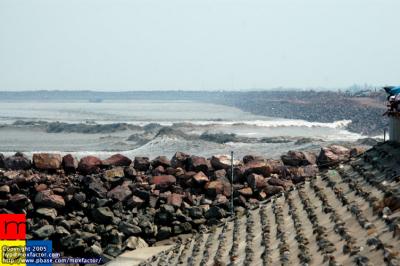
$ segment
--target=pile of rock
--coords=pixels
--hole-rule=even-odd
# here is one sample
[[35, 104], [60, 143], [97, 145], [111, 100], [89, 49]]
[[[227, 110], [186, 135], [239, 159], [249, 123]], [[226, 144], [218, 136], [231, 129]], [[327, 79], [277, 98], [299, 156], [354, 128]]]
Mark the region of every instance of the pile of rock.
[[0, 155], [0, 182], [0, 213], [25, 213], [27, 217], [27, 239], [52, 239], [54, 248], [69, 255], [78, 256], [101, 256], [105, 262], [117, 256], [127, 249], [135, 249], [175, 235], [201, 230], [206, 226], [215, 224], [228, 215], [230, 210], [229, 199], [233, 194], [235, 206], [250, 207], [271, 196], [289, 189], [294, 184], [314, 176], [318, 173], [317, 156], [311, 153], [290, 151], [279, 160], [271, 160], [249, 155], [244, 157], [242, 161], [234, 161], [233, 174], [233, 184], [231, 180], [230, 156], [218, 155], [207, 158], [177, 152], [172, 159], [160, 156], [152, 160], [146, 157], [135, 157], [134, 161], [120, 154], [113, 155], [105, 160], [92, 156], [83, 157], [78, 161], [75, 156], [43, 153], [33, 155], [32, 161], [21, 153], [6, 157]]

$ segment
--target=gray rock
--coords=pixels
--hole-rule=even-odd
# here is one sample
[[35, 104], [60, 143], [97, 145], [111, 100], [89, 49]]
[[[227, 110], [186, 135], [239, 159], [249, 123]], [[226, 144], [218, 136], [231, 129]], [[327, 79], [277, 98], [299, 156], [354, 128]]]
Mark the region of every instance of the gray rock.
[[47, 238], [53, 235], [55, 232], [54, 226], [50, 225], [45, 225], [38, 229], [33, 231], [33, 234], [37, 237], [41, 239]]
[[113, 222], [114, 216], [113, 212], [111, 211], [109, 207], [100, 207], [93, 210], [92, 213], [93, 218], [95, 221], [96, 222], [104, 224], [109, 224]]
[[148, 244], [143, 239], [139, 237], [132, 236], [127, 239], [126, 239], [125, 243], [124, 243], [127, 248], [133, 250], [139, 248], [143, 248], [148, 247]]

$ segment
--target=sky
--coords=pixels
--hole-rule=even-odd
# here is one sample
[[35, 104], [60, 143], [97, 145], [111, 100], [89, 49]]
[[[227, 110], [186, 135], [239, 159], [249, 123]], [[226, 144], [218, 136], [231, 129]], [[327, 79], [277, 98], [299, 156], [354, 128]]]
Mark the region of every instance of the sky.
[[354, 84], [389, 85], [400, 85], [400, 0], [135, 0], [0, 0], [0, 90], [32, 90], [41, 89], [80, 90], [84, 89], [116, 91], [127, 90], [173, 90], [177, 89], [194, 90], [296, 88], [345, 88]]

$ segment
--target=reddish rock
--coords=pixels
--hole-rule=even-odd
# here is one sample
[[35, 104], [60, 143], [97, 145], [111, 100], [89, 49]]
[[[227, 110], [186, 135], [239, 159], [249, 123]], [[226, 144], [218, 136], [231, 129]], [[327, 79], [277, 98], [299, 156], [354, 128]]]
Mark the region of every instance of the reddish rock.
[[266, 186], [266, 182], [265, 178], [261, 175], [255, 174], [251, 174], [247, 176], [247, 182], [249, 185], [253, 190], [258, 189], [260, 189]]
[[62, 163], [62, 158], [60, 154], [40, 153], [35, 153], [37, 154], [33, 154], [33, 163], [36, 168], [42, 170], [56, 170], [60, 168]]
[[290, 174], [292, 178], [290, 179], [296, 184], [304, 181], [305, 179], [314, 177], [318, 174], [319, 170], [317, 166], [315, 165], [306, 165], [308, 166], [298, 167], [294, 167], [290, 168]]
[[271, 166], [264, 161], [249, 161], [245, 166], [245, 175], [249, 175], [253, 173], [265, 176], [269, 176], [272, 173], [273, 169]]
[[231, 194], [231, 185], [229, 181], [225, 178], [221, 178], [216, 180], [208, 182], [207, 182], [205, 186], [206, 194], [211, 197], [215, 197], [220, 194], [222, 194], [226, 196], [230, 196]]
[[[212, 167], [216, 170], [225, 169], [229, 169], [231, 166], [231, 156], [227, 155], [216, 155], [211, 157], [211, 163]], [[233, 162], [235, 166], [236, 165], [239, 163], [236, 160]]]
[[342, 161], [348, 160], [350, 156], [350, 150], [342, 146], [336, 145], [331, 145], [331, 146], [323, 148], [322, 147], [317, 161], [319, 166], [321, 167], [325, 167], [337, 164]]
[[270, 167], [272, 175], [273, 174], [277, 174], [281, 175], [284, 170], [285, 167], [282, 161], [280, 160], [267, 159], [266, 162], [266, 164]]
[[245, 197], [251, 197], [253, 195], [253, 191], [252, 190], [250, 187], [245, 187], [243, 188], [238, 190], [239, 194]]
[[264, 161], [264, 159], [262, 157], [253, 155], [245, 155], [243, 158], [243, 163], [246, 164], [252, 161]]
[[70, 154], [68, 154], [63, 157], [62, 162], [63, 167], [66, 172], [75, 172], [78, 167], [78, 161], [75, 157]]
[[286, 155], [282, 155], [281, 158], [283, 162], [285, 165], [294, 166], [300, 166], [311, 165], [316, 164], [316, 156], [315, 154], [310, 152], [296, 151], [289, 151]]
[[170, 205], [177, 207], [175, 208], [180, 208], [182, 204], [182, 195], [175, 193], [173, 193], [169, 195], [167, 199], [167, 203]]
[[63, 198], [63, 197], [60, 196], [55, 194], [50, 190], [45, 190], [37, 193], [35, 197], [35, 203], [41, 206], [55, 208], [61, 208], [65, 207], [65, 202]]
[[209, 181], [209, 178], [201, 171], [199, 172], [192, 177], [195, 184], [202, 186], [203, 185]]
[[167, 168], [171, 166], [171, 161], [165, 156], [159, 156], [155, 158], [151, 163], [152, 167], [155, 168], [159, 166], [161, 166], [165, 168]]
[[102, 164], [105, 166], [129, 166], [132, 162], [132, 160], [125, 156], [120, 154], [116, 154], [102, 161]]
[[268, 184], [272, 185], [273, 186], [280, 186], [284, 188], [285, 189], [290, 188], [288, 187], [292, 186], [292, 182], [288, 180], [284, 180], [276, 178], [271, 178], [269, 179], [268, 180]]
[[[152, 174], [155, 175], [162, 175], [166, 173], [166, 172], [163, 166], [160, 165], [158, 166], [152, 170]], [[167, 173], [172, 175], [174, 174], [172, 173]]]
[[179, 167], [183, 169], [186, 169], [186, 167], [188, 160], [190, 156], [189, 155], [182, 152], [176, 152], [174, 156], [172, 157], [171, 161], [171, 165], [172, 167], [177, 168]]
[[144, 200], [137, 196], [133, 195], [133, 196], [129, 198], [127, 202], [128, 206], [133, 207], [138, 207], [138, 208], [142, 206], [145, 202]]
[[98, 158], [94, 156], [88, 156], [81, 158], [81, 159], [78, 165], [78, 169], [81, 173], [86, 174], [90, 174], [98, 172], [102, 164], [101, 160]]
[[129, 188], [127, 184], [122, 184], [124, 185], [119, 185], [114, 188], [107, 193], [107, 195], [108, 197], [118, 201], [124, 201], [129, 198], [132, 194], [132, 192]]
[[138, 170], [139, 171], [146, 171], [148, 170], [150, 166], [150, 162], [148, 157], [135, 157], [134, 162], [134, 168]]
[[176, 183], [176, 179], [174, 176], [170, 175], [162, 175], [160, 176], [154, 176], [150, 179], [150, 183], [155, 185], [160, 188], [166, 188]]
[[207, 158], [196, 156], [191, 156], [189, 159], [189, 165], [191, 170], [198, 172], [208, 173], [209, 169], [209, 164], [206, 159]]

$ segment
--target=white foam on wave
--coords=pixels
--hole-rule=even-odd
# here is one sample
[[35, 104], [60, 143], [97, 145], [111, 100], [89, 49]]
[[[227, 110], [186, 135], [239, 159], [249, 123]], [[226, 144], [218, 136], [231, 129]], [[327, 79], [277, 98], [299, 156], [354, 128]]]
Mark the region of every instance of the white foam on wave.
[[202, 125], [245, 125], [263, 127], [305, 127], [309, 128], [316, 127], [322, 127], [336, 129], [345, 128], [353, 121], [349, 120], [344, 120], [336, 121], [331, 123], [315, 122], [311, 122], [303, 120], [295, 120], [283, 119], [281, 120], [264, 120], [230, 121], [188, 121], [187, 124]]
[[[330, 123], [326, 122], [313, 122], [296, 119], [270, 118], [265, 120], [192, 120], [148, 120], [144, 121], [138, 120], [134, 121], [130, 120], [115, 120], [111, 121], [107, 120], [90, 120], [90, 124], [107, 124], [124, 123], [133, 125], [144, 126], [153, 123], [159, 124], [163, 126], [171, 126], [174, 124], [183, 124], [203, 126], [224, 125], [230, 126], [235, 125], [243, 125], [263, 127], [306, 127], [310, 128], [314, 127], [337, 128], [345, 128], [353, 121], [349, 120], [343, 120], [335, 121]], [[62, 122], [70, 124], [83, 123], [87, 123], [87, 120], [67, 120], [55, 121], [43, 119], [39, 121], [54, 122]], [[0, 119], [2, 125], [10, 125], [19, 119], [5, 119]], [[21, 118], [18, 120], [27, 121], [36, 121], [35, 119], [27, 118], [25, 119]]]

